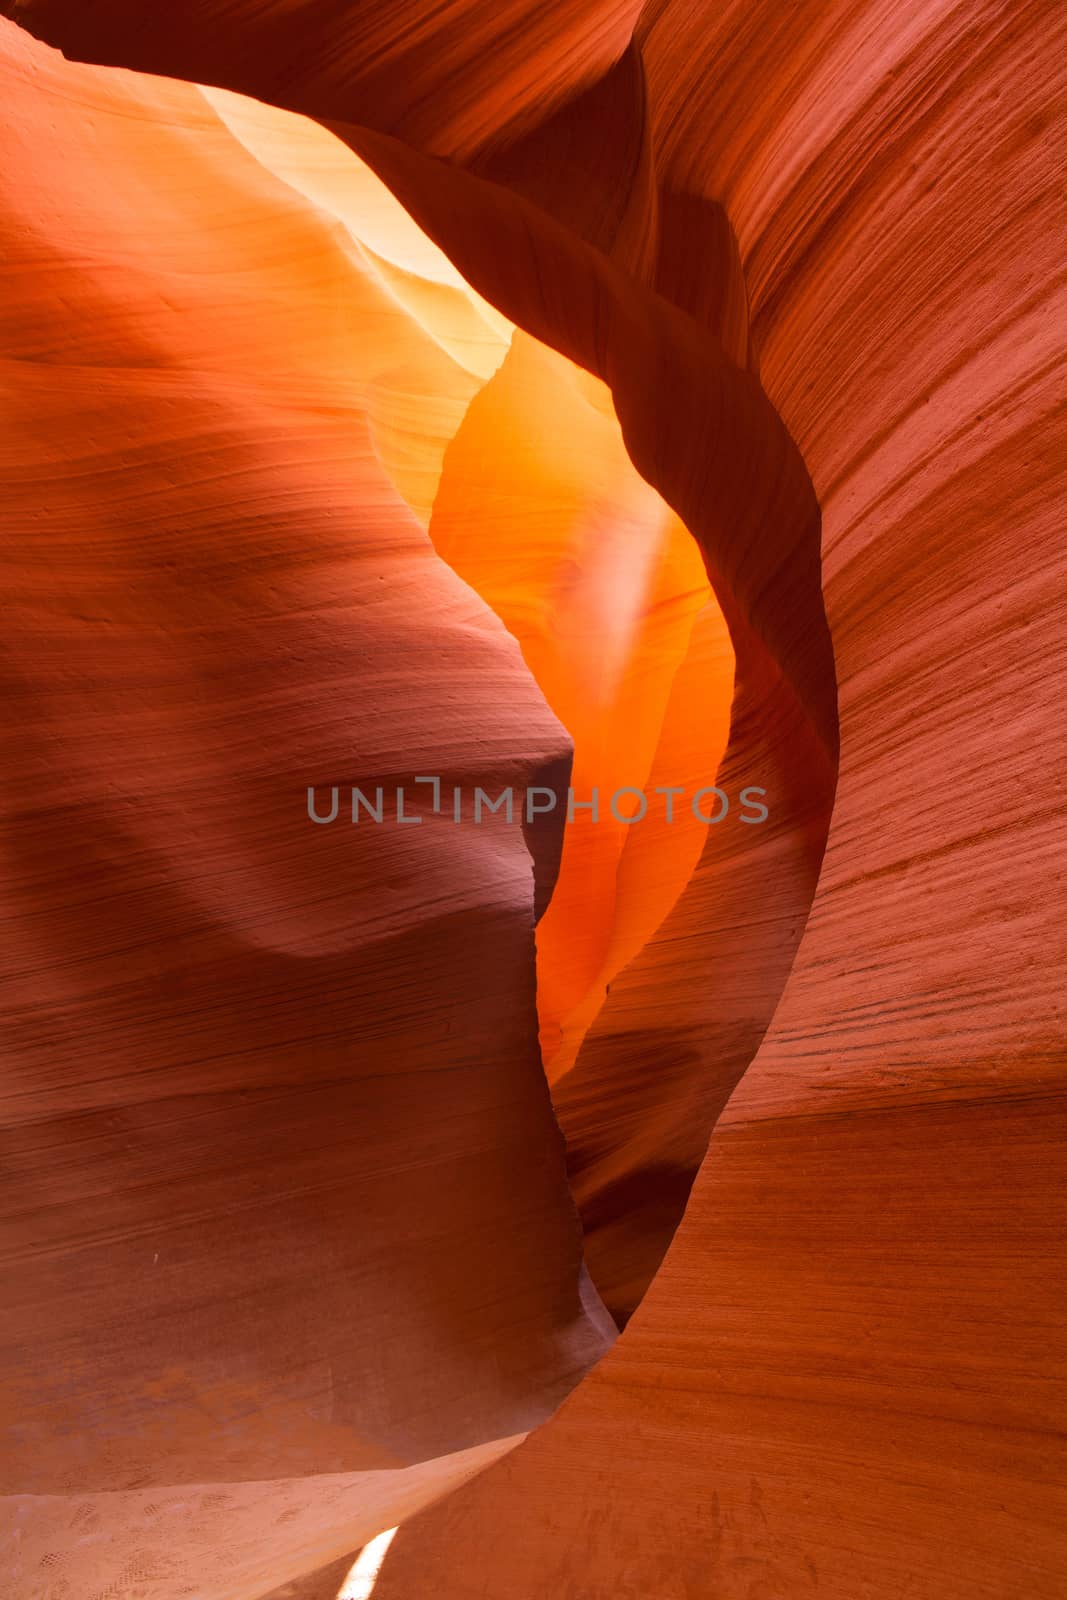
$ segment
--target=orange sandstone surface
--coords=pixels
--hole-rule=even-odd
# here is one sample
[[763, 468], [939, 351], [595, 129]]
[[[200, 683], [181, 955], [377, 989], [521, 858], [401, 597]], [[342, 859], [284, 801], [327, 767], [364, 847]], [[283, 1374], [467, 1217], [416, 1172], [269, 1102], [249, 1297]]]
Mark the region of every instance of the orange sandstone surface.
[[[10, 0], [1, 26], [4, 679], [4, 1491], [15, 1600], [259, 1600], [401, 1524], [362, 1586], [378, 1600], [1057, 1600], [1067, 1587], [1064, 1396], [1064, 696], [1066, 14], [1051, 0], [742, 0], [575, 4], [176, 0], [156, 17], [134, 0]], [[466, 786], [760, 785], [771, 814], [760, 828], [487, 821], [467, 830], [426, 809], [419, 827], [314, 827], [304, 788], [399, 783], [419, 772]]]

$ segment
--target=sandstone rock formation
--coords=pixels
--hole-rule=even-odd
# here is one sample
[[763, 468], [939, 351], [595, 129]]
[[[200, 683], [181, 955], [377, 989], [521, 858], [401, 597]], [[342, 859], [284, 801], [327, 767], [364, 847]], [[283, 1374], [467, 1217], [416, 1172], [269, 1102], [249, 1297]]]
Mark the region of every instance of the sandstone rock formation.
[[[411, 264], [353, 236], [294, 155], [267, 154], [253, 125], [281, 126], [224, 95], [64, 62], [6, 26], [4, 113], [20, 142], [4, 183], [4, 232], [15, 252], [3, 334], [20, 406], [7, 432], [18, 606], [8, 633], [11, 934], [17, 1286], [10, 1486], [34, 1538], [106, 1510], [126, 1582], [159, 1600], [181, 1593], [174, 1573], [137, 1567], [147, 1507], [85, 1491], [141, 1492], [146, 1461], [176, 1463], [161, 1485], [212, 1485], [300, 1479], [289, 1523], [242, 1503], [242, 1561], [227, 1577], [210, 1527], [196, 1545], [202, 1595], [251, 1600], [397, 1521], [374, 1598], [749, 1600], [1055, 1600], [1067, 1582], [1064, 1475], [1062, 791], [1064, 408], [1064, 12], [1049, 0], [820, 0], [563, 7], [174, 3], [158, 25], [130, 0], [20, 0], [6, 9], [69, 55], [221, 86], [318, 118], [367, 163], [463, 277], [415, 291]], [[512, 394], [528, 337], [606, 384], [631, 463], [696, 539], [730, 635], [737, 684], [719, 782], [768, 788], [766, 828], [713, 830], [651, 915], [655, 857], [629, 862], [639, 920], [601, 918], [592, 959], [548, 1020], [578, 1019], [552, 1092], [592, 1276], [625, 1332], [547, 1423], [541, 1420], [606, 1343], [604, 1316], [583, 1280], [558, 1141], [535, 1048], [531, 868], [519, 832], [418, 830], [374, 849], [297, 825], [274, 780], [350, 781], [435, 759], [472, 782], [564, 782], [575, 677], [544, 703], [508, 632], [490, 544], [464, 540], [480, 416]], [[703, 662], [725, 681], [716, 609], [673, 650], [672, 695], [694, 706]], [[174, 1348], [192, 1361], [164, 1394], [167, 1432], [133, 1444], [130, 1422]], [[533, 1436], [429, 1511], [407, 1513], [533, 1427]], [[652, 763], [701, 760], [668, 714]], [[555, 874], [559, 831], [530, 838], [543, 889]], [[384, 981], [382, 938], [395, 940], [418, 987]], [[162, 1285], [140, 1269], [157, 1233], [175, 1251]], [[581, 1010], [615, 949], [623, 955], [599, 1012]], [[24, 1557], [19, 1597], [50, 1590]]]
[[[414, 825], [351, 825], [348, 794], [427, 773], [471, 785], [565, 783], [570, 747], [501, 623], [440, 559], [403, 494], [431, 502], [447, 438], [508, 342], [436, 254], [422, 292], [386, 194], [368, 245], [292, 187], [309, 138], [357, 169], [356, 159], [322, 130], [298, 131], [284, 180], [256, 158], [242, 109], [184, 85], [71, 66], [3, 24], [4, 238], [5, 945], [3, 1474], [16, 1592], [258, 1592], [375, 1534], [546, 1415], [614, 1334], [581, 1268], [580, 1236], [537, 1047], [532, 864], [550, 880], [559, 854], [563, 812], [529, 835], [499, 819], [459, 830], [409, 784]], [[344, 810], [329, 827], [308, 818], [308, 786], [323, 817], [339, 790]], [[394, 290], [390, 274], [407, 273], [410, 306]], [[290, 119], [275, 114], [275, 157]]]

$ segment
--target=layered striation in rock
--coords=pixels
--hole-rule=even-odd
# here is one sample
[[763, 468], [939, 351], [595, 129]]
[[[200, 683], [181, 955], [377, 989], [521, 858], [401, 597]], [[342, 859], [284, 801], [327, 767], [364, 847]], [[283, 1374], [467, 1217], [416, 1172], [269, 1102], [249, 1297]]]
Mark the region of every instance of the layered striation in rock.
[[[566, 995], [552, 1005], [544, 1041], [562, 1076], [555, 1095], [583, 1220], [591, 1269], [617, 1319], [628, 1317], [668, 1244], [716, 1117], [761, 1039], [795, 954], [821, 858], [834, 780], [837, 739], [834, 672], [819, 583], [818, 508], [801, 458], [754, 376], [740, 258], [721, 206], [657, 169], [642, 56], [633, 46], [590, 88], [581, 53], [568, 57], [572, 100], [518, 140], [500, 106], [498, 130], [462, 168], [390, 133], [394, 124], [368, 96], [358, 103], [363, 125], [335, 120], [335, 93], [310, 75], [283, 89], [276, 80], [289, 26], [278, 12], [258, 17], [256, 92], [319, 115], [375, 168], [421, 227], [441, 244], [467, 281], [508, 317], [608, 383], [631, 460], [696, 536], [730, 632], [736, 663], [733, 733], [722, 770], [725, 783], [768, 789], [773, 821], [766, 829], [708, 829], [698, 870], [661, 934], [612, 985], [612, 995], [576, 1058], [604, 974], [596, 975], [557, 1050], [554, 1017]], [[208, 81], [247, 87], [254, 60], [226, 29], [187, 36], [173, 66]], [[98, 18], [96, 54], [144, 66], [145, 30], [125, 30], [121, 5]], [[24, 18], [68, 49], [85, 49], [72, 9], [44, 4]], [[324, 13], [305, 5], [306, 49], [326, 55]], [[687, 267], [682, 241], [689, 241], [707, 271]], [[721, 670], [709, 681], [709, 706], [721, 697]], [[640, 932], [652, 932], [657, 917], [644, 915]]]
[[[599, 959], [621, 961], [594, 1016], [560, 988], [551, 1016], [581, 1018], [552, 1089], [590, 1266], [623, 1336], [550, 1421], [467, 1487], [405, 1524], [389, 1546], [374, 1599], [1055, 1600], [1065, 1583], [1061, 734], [1064, 436], [1062, 9], [1043, 0], [407, 9], [391, 45], [383, 8], [176, 5], [151, 29], [125, 1], [30, 0], [16, 8], [26, 24], [74, 55], [169, 72], [272, 99], [330, 123], [499, 315], [608, 385], [627, 454], [699, 544], [737, 660], [729, 739], [718, 780], [767, 787], [765, 828], [710, 831], [670, 901], [638, 926], [598, 926]], [[304, 1222], [285, 1242], [318, 1289], [297, 1340], [288, 1298], [268, 1319], [276, 1348], [315, 1347], [352, 1383], [345, 1447], [453, 1453], [529, 1427], [597, 1350], [533, 1035], [530, 861], [502, 827], [480, 838], [467, 900], [436, 926], [426, 879], [454, 862], [351, 854], [346, 871], [388, 890], [387, 904], [448, 998], [456, 1070], [380, 1100], [342, 1148], [362, 1152], [413, 1139], [395, 1178], [396, 1216], [410, 1217], [428, 1111], [437, 1163], [457, 1172], [454, 1191], [433, 1188], [445, 1242], [383, 1309], [394, 1381], [381, 1394], [377, 1430], [360, 1413], [350, 1289], [369, 1241], [389, 1239], [386, 1202], [350, 1230], [365, 1189], [330, 1189], [331, 1157], [293, 1133], [316, 1120], [336, 1134], [366, 1101], [285, 1074], [286, 1047], [312, 1003], [329, 1006], [347, 1051], [368, 1006], [349, 944], [366, 938], [330, 896], [343, 888], [328, 829], [271, 857], [293, 896], [272, 926], [277, 973], [243, 958], [259, 906], [268, 805], [244, 833], [210, 807], [249, 776], [315, 758], [343, 782], [349, 740], [421, 760], [453, 741], [455, 771], [498, 784], [544, 771], [565, 782], [566, 742], [503, 627], [452, 577], [418, 528], [505, 613], [506, 578], [487, 543], [463, 549], [465, 498], [480, 439], [537, 388], [525, 340], [497, 359], [502, 325], [456, 283], [486, 353], [411, 430], [425, 443], [360, 454], [373, 405], [344, 407], [354, 354], [285, 280], [275, 189], [253, 251], [235, 260], [234, 116], [215, 108], [231, 143], [174, 183], [214, 194], [211, 292], [196, 306], [188, 261], [165, 282], [137, 256], [135, 216], [155, 203], [162, 155], [124, 178], [106, 252], [78, 247], [80, 315], [62, 268], [85, 193], [63, 155], [86, 137], [86, 95], [188, 115], [187, 90], [65, 66], [5, 29], [25, 66], [27, 154], [13, 165], [13, 211], [36, 271], [14, 333], [34, 343], [12, 462], [32, 474], [19, 530], [32, 520], [40, 566], [20, 555], [23, 622], [12, 652], [17, 948], [37, 955], [24, 1034], [35, 1096], [58, 1064], [55, 1104], [28, 1124], [61, 1156], [34, 1154], [30, 1176], [85, 1226], [149, 1160], [170, 1230], [191, 1146], [166, 1140], [159, 1112], [76, 1102], [55, 1030], [89, 1023], [137, 1047], [165, 1079], [154, 1020], [132, 1005], [160, 934], [118, 942], [141, 882], [167, 885], [165, 931], [180, 941], [184, 915], [207, 919], [213, 983], [233, 972], [247, 986], [229, 1014], [240, 1049], [265, 1051], [291, 1094], [248, 1161], [299, 1184]], [[137, 1292], [124, 1265], [88, 1282], [90, 1241], [58, 1223], [21, 1284], [65, 1371], [84, 1348], [106, 1376], [106, 1316], [83, 1346], [81, 1329], [100, 1295]], [[723, 678], [717, 612], [694, 609], [649, 766], [701, 759], [672, 698]], [[233, 1225], [227, 1294], [260, 1327], [269, 1301], [266, 1202]], [[187, 804], [178, 808], [147, 760], [129, 793], [139, 682], [181, 739]], [[384, 572], [375, 651], [343, 650], [345, 612], [380, 570], [338, 533], [350, 503], [387, 553], [407, 552]], [[252, 1598], [341, 1552], [273, 1525], [273, 1584], [242, 1571], [228, 1595]], [[262, 318], [247, 318], [253, 292], [303, 304], [283, 367], [266, 360]], [[440, 661], [465, 671], [473, 639], [503, 698], [465, 680], [463, 709], [394, 686], [446, 682]], [[334, 318], [382, 276], [314, 258]], [[142, 472], [174, 462], [149, 560], [139, 522]], [[124, 581], [101, 598], [86, 557], [87, 504]], [[227, 990], [187, 1010], [201, 1037], [196, 1062], [226, 1037]], [[198, 1112], [228, 1116], [231, 1060], [197, 1084]], [[293, 1472], [357, 1470], [319, 1431]], [[190, 1472], [226, 1439], [216, 1412], [189, 1430]], [[246, 539], [266, 588], [247, 617], [238, 553]], [[204, 1323], [188, 1280], [154, 1311]], [[94, 944], [68, 902], [89, 862]], [[161, 450], [155, 404], [203, 465]], [[200, 858], [177, 850], [214, 817], [216, 849]], [[398, 1035], [371, 1028], [396, 1089]], [[413, 630], [404, 575], [434, 596]], [[452, 1264], [473, 1238], [484, 1253], [458, 1287]], [[195, 404], [222, 408], [206, 457]], [[95, 1187], [70, 1188], [67, 1165], [95, 1162]], [[411, 1028], [412, 991], [395, 990], [394, 1028]], [[256, 668], [243, 679], [232, 642], [253, 638]], [[176, 299], [175, 350], [153, 319]], [[121, 852], [121, 889], [110, 901], [105, 866]], [[115, 238], [133, 237], [118, 294]], [[500, 973], [488, 1005], [471, 967]], [[205, 728], [188, 726], [190, 703], [214, 708]], [[123, 1415], [116, 1377], [99, 1414]], [[71, 371], [93, 368], [91, 407]], [[358, 701], [337, 692], [353, 675], [367, 686]], [[151, 1317], [129, 1347], [152, 1352]]]
[[[253, 1594], [339, 1555], [467, 1474], [552, 1410], [615, 1332], [581, 1268], [580, 1236], [538, 1052], [534, 978], [534, 873], [550, 886], [560, 852], [563, 807], [535, 830], [494, 818], [457, 830], [410, 779], [429, 773], [465, 786], [565, 786], [571, 747], [501, 622], [435, 553], [425, 530], [448, 439], [509, 346], [510, 326], [472, 295], [353, 155], [323, 130], [189, 86], [73, 66], [3, 23], [4, 437], [4, 1192], [3, 1483], [17, 1594], [58, 1593]], [[351, 788], [387, 794], [384, 823], [350, 820]], [[410, 827], [394, 821], [394, 790], [406, 783]]]
[[[691, 875], [709, 828], [693, 811], [690, 796], [714, 781], [728, 732], [733, 662], [725, 620], [713, 600], [698, 549], [684, 526], [629, 463], [605, 385], [519, 332], [500, 368], [471, 404], [452, 443], [429, 530], [436, 549], [494, 609], [519, 641], [534, 677], [574, 741], [571, 801], [558, 882], [538, 930], [538, 996], [544, 1061], [551, 1082], [569, 1068], [612, 979], [662, 922]], [[688, 795], [668, 803], [658, 786], [683, 784]]]
[[453, 1596], [611, 1595], [972, 1599], [1059, 1595], [1066, 1577], [1063, 1430], [1064, 935], [1059, 905], [1066, 819], [1051, 756], [1061, 741], [1064, 436], [1062, 13], [1056, 8], [849, 5], [704, 9], [660, 4], [643, 40], [663, 166], [677, 183], [723, 201], [738, 231], [761, 378], [804, 453], [822, 506], [824, 587], [840, 685], [841, 775], [825, 862], [800, 954], [766, 1040], [717, 1126], [687, 1213], [666, 1262], [621, 1341], [553, 1421], [501, 1466], [396, 1537], [374, 1596], [397, 1600], [429, 1582]]

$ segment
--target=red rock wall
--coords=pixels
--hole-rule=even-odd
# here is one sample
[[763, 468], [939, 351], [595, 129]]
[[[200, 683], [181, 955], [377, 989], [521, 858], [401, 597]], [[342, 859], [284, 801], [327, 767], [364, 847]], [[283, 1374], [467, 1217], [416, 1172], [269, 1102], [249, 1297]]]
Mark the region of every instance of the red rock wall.
[[[563, 816], [537, 832], [489, 820], [471, 831], [429, 812], [415, 826], [350, 824], [349, 786], [388, 791], [423, 772], [473, 788], [565, 783], [571, 748], [502, 624], [441, 560], [391, 476], [387, 421], [402, 397], [411, 437], [402, 479], [432, 473], [478, 382], [401, 303], [341, 225], [255, 160], [194, 86], [69, 65], [5, 21], [0, 26], [0, 119], [4, 120], [2, 349], [3, 823], [3, 1226], [6, 1263], [0, 1458], [16, 1594], [108, 1593], [258, 1593], [342, 1553], [472, 1470], [552, 1410], [614, 1334], [581, 1266], [580, 1235], [538, 1050], [534, 979], [534, 876], [553, 881]], [[309, 783], [322, 816], [341, 788], [338, 822], [316, 827], [306, 812]]]
[[827, 852], [801, 952], [767, 1038], [715, 1131], [687, 1214], [664, 1266], [618, 1345], [551, 1423], [503, 1464], [398, 1535], [374, 1595], [409, 1596], [415, 1575], [458, 1597], [656, 1595], [656, 1600], [1058, 1596], [1067, 1578], [1063, 1435], [1064, 934], [1059, 889], [1065, 850], [1062, 786], [1054, 770], [1062, 739], [1064, 550], [1063, 17], [1058, 7], [843, 6], [703, 8], [660, 5], [643, 41], [665, 163], [677, 180], [723, 199], [739, 234], [761, 378], [805, 456], [822, 507], [825, 590], [840, 689], [841, 773]]
[[[449, 36], [451, 75], [427, 121], [357, 91], [339, 98], [328, 35], [325, 12], [301, 7], [303, 62], [292, 70], [277, 17], [228, 14], [226, 31], [187, 29], [168, 70], [242, 87], [332, 120], [483, 294], [518, 323], [609, 382], [631, 456], [697, 536], [733, 635], [739, 689], [725, 771], [775, 785], [777, 823], [740, 853], [716, 836], [668, 922], [614, 989], [559, 1101], [594, 1268], [620, 1311], [628, 1311], [657, 1263], [712, 1124], [728, 1097], [675, 1243], [624, 1335], [553, 1420], [475, 1483], [400, 1530], [374, 1592], [531, 1600], [542, 1595], [930, 1600], [1052, 1600], [1064, 1589], [1062, 1212], [1064, 939], [1057, 890], [1064, 852], [1063, 797], [1053, 763], [1062, 736], [1063, 436], [1063, 12], [1053, 4], [662, 4], [646, 8], [628, 52], [629, 16], [568, 54], [568, 87], [546, 75], [543, 127], [484, 93], [477, 131], [467, 125], [482, 66], [466, 69], [472, 28]], [[90, 41], [68, 2], [23, 7], [23, 19], [72, 51], [154, 67], [123, 6], [97, 7]], [[717, 269], [714, 291], [676, 267], [681, 214]], [[840, 716], [840, 778], [821, 867]]]

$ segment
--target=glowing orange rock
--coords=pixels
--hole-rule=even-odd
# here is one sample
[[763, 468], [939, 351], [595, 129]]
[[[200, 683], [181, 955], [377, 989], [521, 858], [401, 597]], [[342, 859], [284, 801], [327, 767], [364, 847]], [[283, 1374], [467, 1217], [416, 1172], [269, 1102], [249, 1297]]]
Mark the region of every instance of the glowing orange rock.
[[[675, 174], [658, 172], [640, 56], [632, 43], [610, 72], [588, 88], [584, 52], [565, 53], [571, 99], [515, 143], [505, 101], [484, 99], [478, 113], [494, 110], [470, 172], [425, 154], [440, 147], [413, 114], [401, 140], [381, 131], [398, 125], [372, 96], [353, 96], [345, 112], [375, 126], [338, 122], [327, 9], [302, 6], [303, 48], [319, 62], [294, 88], [280, 82], [291, 16], [258, 12], [254, 54], [230, 29], [186, 33], [172, 62], [209, 79], [280, 96], [322, 117], [369, 162], [480, 292], [509, 318], [608, 382], [631, 460], [697, 537], [729, 627], [737, 661], [733, 730], [722, 773], [731, 786], [766, 787], [773, 800], [773, 827], [712, 832], [691, 881], [657, 934], [613, 984], [610, 999], [555, 1094], [594, 1271], [619, 1318], [632, 1310], [668, 1243], [717, 1115], [759, 1044], [789, 971], [807, 914], [824, 843], [835, 772], [837, 736], [834, 673], [820, 590], [817, 505], [802, 460], [755, 378], [740, 257], [721, 208]], [[115, 0], [96, 21], [94, 49], [143, 64], [144, 32], [124, 28], [124, 0]], [[546, 1034], [558, 1071], [569, 1065], [599, 988], [588, 963], [560, 1051]], [[45, 1], [33, 19], [70, 48], [86, 36], [65, 0]], [[466, 116], [463, 84], [455, 80], [454, 115]], [[686, 270], [681, 242], [695, 251], [702, 270]], [[651, 1208], [634, 1197], [655, 1189]], [[753, 901], [768, 909], [752, 919]]]
[[[841, 4], [707, 8], [657, 5], [645, 41], [655, 142], [665, 180], [725, 202], [739, 235], [761, 377], [808, 461], [823, 510], [824, 585], [840, 680], [841, 774], [833, 825], [807, 932], [766, 1041], [719, 1122], [674, 1246], [622, 1339], [554, 1419], [501, 1465], [396, 1536], [374, 1600], [406, 1598], [414, 1578], [444, 1595], [526, 1600], [572, 1585], [587, 1600], [623, 1595], [967, 1600], [1020, 1593], [1055, 1600], [1067, 1581], [1063, 1455], [1063, 1102], [1061, 994], [1067, 951], [1055, 888], [1064, 848], [1063, 810], [1050, 786], [1049, 753], [1061, 743], [1063, 672], [1057, 644], [1067, 466], [1058, 198], [1064, 151], [1049, 117], [1065, 92], [1063, 12]], [[768, 895], [754, 891], [735, 941], [772, 912]]]
[[[774, 828], [715, 835], [667, 920], [626, 971], [556, 1094], [585, 1208], [597, 1275], [631, 1306], [670, 1230], [638, 1204], [659, 1161], [681, 1192], [733, 1087], [673, 1248], [624, 1336], [558, 1414], [504, 1462], [396, 1535], [377, 1583], [376, 1600], [422, 1592], [525, 1600], [571, 1589], [592, 1600], [620, 1595], [971, 1600], [1020, 1593], [1052, 1600], [1064, 1591], [1063, 1388], [1049, 1354], [1063, 1342], [1062, 1233], [1051, 1215], [1062, 1188], [1062, 920], [1054, 896], [1064, 822], [1047, 777], [1063, 714], [1054, 619], [1063, 577], [1062, 289], [1054, 204], [1064, 163], [1057, 123], [1067, 45], [1061, 9], [874, 4], [699, 6], [656, 0], [626, 57], [590, 87], [586, 51], [554, 79], [542, 128], [481, 89], [493, 67], [470, 64], [478, 30], [457, 34], [447, 85], [433, 68], [433, 109], [417, 112], [418, 81], [397, 74], [393, 103], [346, 92], [361, 69], [330, 52], [337, 16], [324, 7], [257, 9], [226, 29], [189, 27], [190, 9], [172, 7], [171, 69], [279, 96], [296, 77], [301, 108], [335, 120], [479, 290], [513, 320], [607, 381], [633, 462], [700, 539], [736, 648], [738, 690], [724, 774], [772, 789]], [[132, 7], [40, 0], [27, 14], [62, 42], [142, 65]], [[840, 680], [841, 785], [810, 926], [803, 926], [826, 835], [836, 756], [835, 676], [820, 606], [824, 592]], [[430, 158], [470, 151], [437, 136], [477, 116], [478, 174]], [[685, 237], [706, 244], [712, 287], [680, 265]], [[415, 37], [438, 40], [437, 13], [411, 11]]]
[[[732, 683], [732, 652], [697, 549], [685, 528], [634, 470], [625, 452], [605, 386], [519, 333], [503, 365], [471, 405], [450, 448], [429, 531], [437, 550], [489, 603], [514, 634], [549, 704], [574, 738], [573, 803], [556, 890], [538, 931], [538, 995], [544, 1055], [550, 1082], [566, 1071], [611, 979], [662, 921], [696, 864], [707, 831], [685, 803], [671, 824], [653, 780], [712, 784], [726, 739]], [[681, 681], [697, 618], [717, 651], [717, 674], [706, 658]]]
[[[382, 194], [366, 247], [328, 203], [338, 156], [363, 196], [377, 185], [331, 136], [184, 85], [72, 66], [7, 23], [0, 25], [0, 109], [8, 155], [0, 185], [4, 507], [4, 1234], [15, 1268], [6, 1298], [1, 1429], [9, 1594], [35, 1595], [41, 1570], [86, 1592], [253, 1594], [338, 1556], [482, 1465], [548, 1413], [605, 1346], [612, 1330], [581, 1269], [580, 1238], [538, 1054], [534, 983], [534, 874], [552, 881], [563, 812], [537, 832], [495, 823], [460, 831], [408, 787], [413, 827], [393, 820], [393, 789], [425, 772], [495, 787], [559, 783], [570, 749], [503, 625], [436, 555], [405, 494], [427, 513], [447, 441], [511, 332], [468, 293], [436, 252], [425, 284], [405, 250], [412, 229]], [[350, 786], [387, 791], [384, 825], [348, 820]], [[341, 815], [326, 827], [308, 817], [309, 785], [321, 817], [340, 790]], [[292, 185], [313, 168], [315, 202]]]

